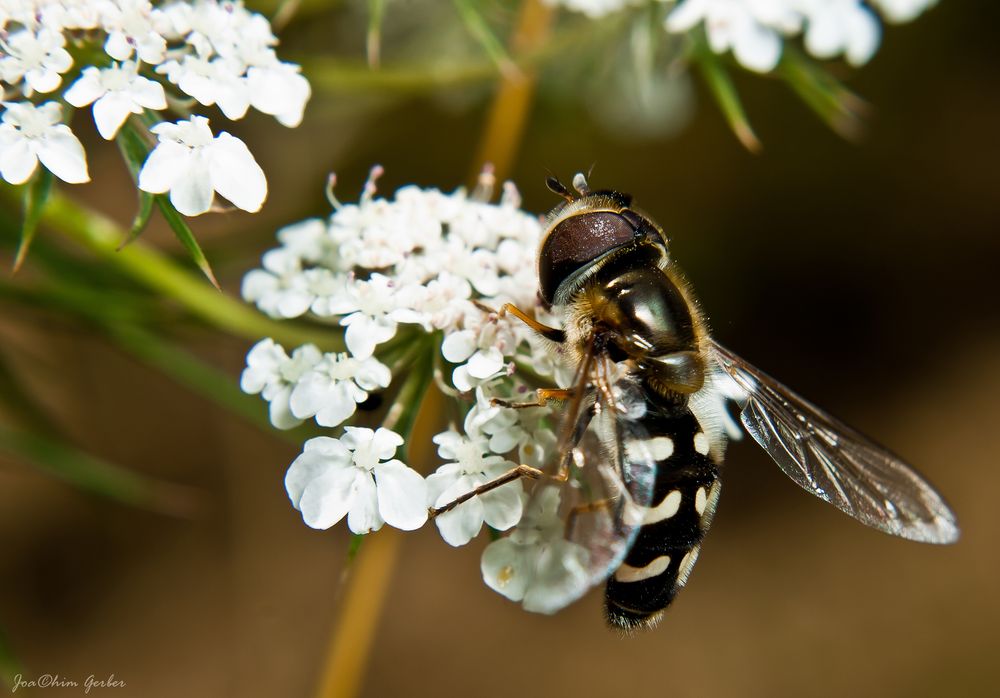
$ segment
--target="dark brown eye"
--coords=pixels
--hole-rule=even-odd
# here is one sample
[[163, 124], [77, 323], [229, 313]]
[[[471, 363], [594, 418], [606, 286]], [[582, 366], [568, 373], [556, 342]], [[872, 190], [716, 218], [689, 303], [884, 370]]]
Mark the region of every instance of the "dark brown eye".
[[539, 271], [540, 293], [545, 301], [551, 303], [560, 284], [577, 270], [596, 259], [606, 252], [629, 242], [636, 238], [636, 230], [628, 220], [618, 213], [607, 211], [599, 211], [574, 215], [558, 223], [546, 237], [539, 254]]

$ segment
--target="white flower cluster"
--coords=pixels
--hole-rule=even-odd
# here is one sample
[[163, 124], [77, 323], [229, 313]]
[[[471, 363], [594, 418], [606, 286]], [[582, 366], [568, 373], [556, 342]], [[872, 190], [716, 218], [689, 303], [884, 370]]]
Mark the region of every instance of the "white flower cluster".
[[[541, 231], [539, 219], [520, 211], [517, 191], [508, 183], [498, 204], [488, 203], [489, 176], [473, 197], [460, 190], [450, 194], [409, 186], [398, 190], [392, 199], [376, 198], [374, 181], [381, 171], [376, 167], [358, 204], [340, 205], [327, 220], [308, 220], [278, 231], [281, 246], [264, 254], [262, 267], [246, 274], [242, 295], [274, 318], [305, 316], [342, 325], [347, 352], [325, 354], [308, 344], [288, 353], [268, 338], [258, 343], [249, 353], [241, 387], [268, 400], [272, 424], [286, 429], [313, 417], [320, 426], [337, 427], [350, 419], [372, 391], [384, 390], [415, 370], [414, 346], [435, 353], [439, 370], [447, 361], [449, 384], [441, 373], [441, 390], [460, 397], [468, 410], [463, 423], [433, 437], [444, 464], [424, 479], [398, 461], [389, 460], [402, 441], [394, 431], [347, 428], [339, 439], [324, 437], [311, 440], [289, 470], [286, 482], [289, 495], [309, 526], [328, 528], [346, 516], [352, 532], [365, 533], [386, 523], [406, 530], [423, 523], [430, 508], [440, 508], [522, 463], [540, 466], [556, 447], [556, 438], [544, 408], [514, 409], [493, 405], [491, 397], [532, 396], [519, 368], [552, 381], [558, 363], [527, 327], [490, 311], [510, 302], [524, 309], [536, 306], [534, 257]], [[522, 519], [525, 497], [522, 485], [515, 481], [460, 504], [434, 518], [444, 540], [462, 546], [480, 533], [484, 523], [496, 530], [508, 530]]]
[[[720, 54], [731, 50], [737, 61], [750, 70], [767, 73], [776, 67], [781, 56], [783, 41], [803, 34], [805, 49], [817, 59], [830, 59], [843, 55], [850, 64], [857, 66], [866, 63], [874, 54], [880, 42], [881, 28], [875, 9], [890, 23], [901, 23], [913, 20], [937, 0], [783, 0], [680, 0], [667, 16], [665, 27], [669, 33], [684, 34], [703, 25], [712, 51]], [[595, 18], [639, 4], [640, 0], [547, 0], [551, 4], [558, 4]]]
[[[102, 48], [62, 95], [67, 103], [78, 108], [90, 106], [99, 134], [108, 141], [114, 139], [130, 115], [167, 110], [170, 99], [193, 100], [204, 106], [216, 105], [228, 119], [241, 119], [251, 107], [275, 117], [282, 125], [293, 127], [300, 123], [311, 88], [297, 66], [279, 60], [273, 47], [278, 43], [266, 18], [231, 0], [172, 0], [155, 6], [147, 0], [4, 0], [0, 5], [0, 85], [3, 91], [3, 122], [0, 126], [0, 174], [8, 183], [21, 184], [33, 175], [39, 161], [57, 177], [72, 184], [90, 180], [82, 144], [62, 120], [61, 108], [56, 100], [35, 104], [33, 97], [55, 93], [74, 70], [74, 60], [66, 46], [76, 46], [85, 57], [89, 46]], [[258, 211], [266, 195], [265, 177], [244, 143], [224, 131], [214, 138], [205, 116], [194, 116], [176, 123], [163, 122], [152, 128], [160, 142], [144, 166], [139, 188], [154, 193], [169, 192], [176, 209], [189, 216], [209, 211], [215, 191], [245, 211]]]

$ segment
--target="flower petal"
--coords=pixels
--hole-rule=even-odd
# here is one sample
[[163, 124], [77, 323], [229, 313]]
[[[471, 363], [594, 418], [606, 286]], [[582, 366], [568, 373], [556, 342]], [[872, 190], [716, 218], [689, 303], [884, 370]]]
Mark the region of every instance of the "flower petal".
[[481, 571], [484, 581], [490, 588], [511, 600], [517, 602], [523, 599], [526, 591], [534, 576], [534, 569], [524, 554], [524, 548], [507, 538], [503, 538], [490, 543], [484, 550], [481, 559]]
[[355, 469], [358, 474], [355, 480], [355, 494], [348, 517], [348, 525], [351, 531], [358, 534], [363, 534], [380, 529], [384, 521], [379, 512], [376, 486], [370, 473]]
[[357, 504], [356, 483], [363, 474], [351, 466], [333, 469], [309, 482], [306, 486], [297, 507], [302, 513], [303, 521], [312, 528], [327, 529], [340, 521]]
[[34, 172], [38, 163], [38, 158], [31, 148], [27, 140], [19, 138], [0, 150], [0, 176], [10, 184], [22, 184], [28, 180]]
[[171, 202], [178, 211], [184, 215], [193, 216], [203, 214], [210, 209], [214, 196], [209, 169], [201, 158], [195, 156], [189, 160], [187, 169], [184, 175], [175, 180], [170, 189], [169, 197]]
[[428, 509], [426, 505], [427, 487], [423, 478], [415, 471], [398, 460], [392, 460], [387, 462], [378, 464], [374, 467], [380, 514], [388, 524], [403, 530], [414, 530], [421, 527], [428, 519]]
[[[144, 191], [155, 194], [167, 192], [177, 180], [183, 177], [189, 167], [189, 161], [192, 157], [190, 149], [174, 141], [162, 141], [153, 150], [147, 158], [140, 172], [138, 180], [138, 188]], [[160, 125], [172, 125], [165, 122]]]
[[441, 350], [445, 359], [453, 363], [463, 363], [477, 350], [475, 334], [472, 330], [463, 330], [447, 335], [442, 343]]
[[81, 143], [67, 126], [60, 125], [52, 128], [40, 141], [38, 147], [38, 158], [44, 166], [60, 179], [68, 183], [82, 183], [90, 180], [87, 165], [85, 152]]
[[112, 140], [131, 112], [139, 113], [141, 110], [135, 107], [131, 98], [121, 92], [110, 92], [96, 101], [93, 107], [93, 116], [99, 133], [105, 140]]
[[523, 513], [523, 486], [519, 480], [504, 485], [480, 496], [484, 507], [484, 521], [493, 528], [502, 531], [510, 529], [520, 521]]
[[209, 147], [209, 169], [212, 187], [221, 195], [239, 208], [249, 212], [259, 211], [267, 195], [267, 183], [264, 173], [243, 141], [222, 131]]

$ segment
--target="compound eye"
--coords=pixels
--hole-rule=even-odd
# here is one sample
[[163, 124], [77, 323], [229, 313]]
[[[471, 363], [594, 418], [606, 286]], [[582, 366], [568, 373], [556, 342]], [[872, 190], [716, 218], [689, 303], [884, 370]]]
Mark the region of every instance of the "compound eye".
[[636, 237], [637, 231], [629, 221], [618, 213], [607, 211], [598, 211], [573, 215], [555, 225], [545, 239], [539, 254], [539, 278], [541, 295], [545, 301], [551, 303], [560, 284], [572, 274], [608, 251], [631, 241]]

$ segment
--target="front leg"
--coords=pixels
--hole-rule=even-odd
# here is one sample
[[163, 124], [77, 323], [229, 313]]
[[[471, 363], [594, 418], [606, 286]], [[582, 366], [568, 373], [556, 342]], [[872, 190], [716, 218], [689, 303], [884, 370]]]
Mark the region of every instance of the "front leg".
[[564, 331], [559, 329], [550, 327], [537, 321], [511, 303], [505, 303], [501, 308], [497, 317], [502, 317], [509, 313], [522, 321], [530, 328], [548, 340], [558, 343], [562, 343], [566, 340]]
[[569, 389], [547, 388], [540, 388], [536, 390], [536, 401], [515, 402], [499, 398], [490, 398], [491, 405], [517, 409], [545, 406], [549, 400], [566, 400], [570, 398], [574, 395], [574, 391]]

